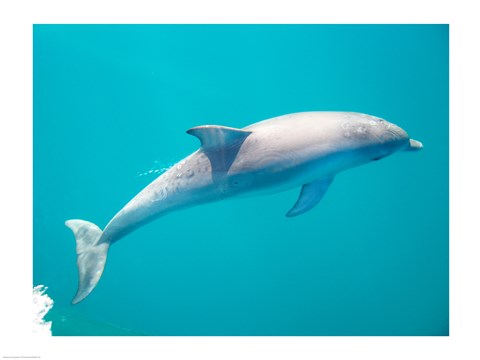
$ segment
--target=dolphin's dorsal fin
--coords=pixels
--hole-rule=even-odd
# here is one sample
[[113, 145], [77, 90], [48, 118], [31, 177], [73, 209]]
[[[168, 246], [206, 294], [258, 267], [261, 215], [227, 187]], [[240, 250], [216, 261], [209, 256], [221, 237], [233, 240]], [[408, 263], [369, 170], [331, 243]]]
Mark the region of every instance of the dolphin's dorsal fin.
[[210, 149], [219, 148], [232, 145], [243, 142], [244, 139], [252, 133], [245, 130], [229, 127], [214, 125], [205, 125], [201, 126], [194, 127], [188, 130], [187, 129], [187, 133], [195, 136], [201, 141], [201, 145], [203, 149]]
[[307, 184], [303, 185], [301, 192], [297, 201], [290, 211], [285, 216], [290, 217], [300, 215], [310, 210], [317, 205], [320, 200], [321, 200], [328, 189], [334, 178], [333, 176], [329, 176], [312, 182]]
[[230, 168], [240, 148], [244, 141], [252, 132], [244, 130], [228, 127], [213, 125], [206, 125], [192, 128], [186, 131], [187, 133], [196, 136], [201, 142], [201, 149], [208, 158], [211, 164], [212, 170], [212, 178], [215, 182], [222, 180]]

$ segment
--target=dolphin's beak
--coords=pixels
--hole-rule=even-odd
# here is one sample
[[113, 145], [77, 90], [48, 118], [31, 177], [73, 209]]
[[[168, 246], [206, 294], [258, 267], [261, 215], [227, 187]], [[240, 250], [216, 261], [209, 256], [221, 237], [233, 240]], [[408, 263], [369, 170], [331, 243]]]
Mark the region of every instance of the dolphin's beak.
[[423, 144], [421, 142], [411, 139], [410, 138], [409, 143], [405, 148], [404, 150], [407, 151], [417, 151], [422, 149], [423, 148]]

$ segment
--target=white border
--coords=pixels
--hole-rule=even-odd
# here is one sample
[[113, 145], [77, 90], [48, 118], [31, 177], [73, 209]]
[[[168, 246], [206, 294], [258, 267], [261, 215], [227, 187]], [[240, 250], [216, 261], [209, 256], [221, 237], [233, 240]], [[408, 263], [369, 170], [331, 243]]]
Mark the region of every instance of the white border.
[[[475, 105], [479, 102], [478, 77], [479, 60], [477, 13], [472, 5], [447, 5], [438, 1], [425, 2], [406, 0], [400, 2], [363, 0], [318, 2], [299, 0], [291, 3], [250, 1], [171, 1], [83, 1], [3, 1], [0, 5], [1, 28], [0, 83], [0, 117], [1, 195], [0, 258], [2, 284], [0, 356], [39, 356], [43, 359], [119, 358], [219, 359], [273, 358], [308, 359], [323, 357], [327, 359], [442, 359], [465, 358], [460, 354], [468, 354], [467, 358], [479, 358], [478, 336], [479, 312], [479, 236], [475, 225], [478, 217], [477, 205], [478, 201], [478, 123], [480, 119]], [[30, 337], [31, 309], [32, 237], [31, 215], [32, 183], [32, 23], [294, 23], [450, 23], [451, 61], [451, 316], [449, 337], [192, 337], [185, 338], [169, 337], [57, 337], [38, 340]]]

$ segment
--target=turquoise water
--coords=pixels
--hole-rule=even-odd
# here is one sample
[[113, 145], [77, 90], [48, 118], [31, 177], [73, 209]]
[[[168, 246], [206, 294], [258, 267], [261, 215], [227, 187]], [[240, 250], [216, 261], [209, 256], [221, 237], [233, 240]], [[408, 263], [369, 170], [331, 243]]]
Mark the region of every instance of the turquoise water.
[[[34, 25], [34, 232], [33, 283], [46, 285], [55, 305], [49, 314], [54, 335], [449, 335], [448, 219], [448, 25]], [[77, 289], [75, 240], [63, 221], [76, 218], [91, 221], [103, 228], [115, 213], [162, 171], [198, 148], [198, 140], [184, 132], [191, 127], [210, 123], [240, 128], [264, 119], [288, 113], [316, 110], [356, 111], [379, 116], [400, 126], [425, 145], [422, 152], [402, 153], [339, 174], [322, 201], [312, 211], [292, 219], [284, 216], [297, 199], [299, 189], [262, 197], [224, 201], [175, 212], [130, 234], [111, 248], [103, 277], [91, 295], [77, 306], [69, 305]]]

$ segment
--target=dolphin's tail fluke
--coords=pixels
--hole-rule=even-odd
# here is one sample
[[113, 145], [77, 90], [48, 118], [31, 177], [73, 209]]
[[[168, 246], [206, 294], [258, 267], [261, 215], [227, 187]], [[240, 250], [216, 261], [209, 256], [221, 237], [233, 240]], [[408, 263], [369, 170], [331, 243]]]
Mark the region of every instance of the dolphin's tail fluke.
[[92, 223], [81, 220], [69, 220], [64, 223], [73, 231], [76, 241], [77, 263], [79, 274], [79, 283], [77, 292], [71, 304], [76, 304], [85, 299], [96, 286], [103, 272], [110, 243], [107, 242], [99, 243], [102, 234], [102, 230]]

